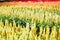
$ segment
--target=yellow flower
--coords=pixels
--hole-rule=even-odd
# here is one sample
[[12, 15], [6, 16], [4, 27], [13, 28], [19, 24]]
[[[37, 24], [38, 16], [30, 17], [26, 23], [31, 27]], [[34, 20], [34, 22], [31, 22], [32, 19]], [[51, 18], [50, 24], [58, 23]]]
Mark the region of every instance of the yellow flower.
[[4, 28], [0, 26], [0, 34], [2, 31], [3, 29]]
[[35, 40], [35, 35], [31, 32], [30, 31], [29, 38], [31, 40]]
[[40, 14], [40, 22], [42, 23], [44, 20], [44, 14]]
[[14, 40], [18, 40], [18, 37], [16, 33], [14, 35]]
[[7, 40], [14, 40], [14, 39], [13, 35], [7, 35]]
[[10, 23], [10, 27], [12, 27], [12, 23]]
[[13, 27], [15, 31], [16, 29], [16, 24], [14, 20], [13, 21]]
[[43, 39], [46, 39], [46, 31], [45, 33], [46, 29], [45, 27], [42, 34]]
[[36, 34], [35, 36], [35, 40], [38, 40], [38, 38]]
[[2, 36], [0, 34], [0, 40], [2, 40]]
[[2, 35], [5, 36], [6, 34], [6, 30], [2, 30]]
[[57, 35], [56, 26], [53, 26], [52, 29], [51, 35], [50, 36], [50, 40], [57, 40]]
[[41, 38], [43, 31], [42, 25], [40, 28], [40, 33], [39, 34]]
[[31, 29], [31, 32], [34, 34], [36, 34], [36, 24], [34, 23]]
[[59, 27], [58, 36], [58, 40], [60, 40], [60, 29]]
[[0, 26], [3, 27], [4, 25], [2, 21], [2, 18], [0, 21]]
[[46, 28], [46, 40], [50, 39], [49, 38], [50, 29], [48, 25]]
[[29, 23], [26, 23], [26, 30], [27, 34], [29, 34], [30, 28], [29, 27]]
[[59, 18], [58, 20], [59, 15], [54, 15], [55, 17], [55, 21], [54, 21], [57, 25]]
[[5, 26], [9, 27], [9, 25], [8, 20], [5, 20]]
[[13, 21], [13, 27], [16, 27], [16, 24], [14, 20]]

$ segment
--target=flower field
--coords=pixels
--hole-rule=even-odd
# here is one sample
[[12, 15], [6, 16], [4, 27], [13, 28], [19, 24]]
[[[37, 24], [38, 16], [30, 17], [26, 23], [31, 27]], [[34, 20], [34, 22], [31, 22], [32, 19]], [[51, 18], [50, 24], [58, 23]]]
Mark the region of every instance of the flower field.
[[60, 40], [60, 2], [54, 3], [53, 1], [51, 6], [50, 3], [46, 2], [48, 3], [44, 3], [47, 5], [44, 5], [41, 1], [40, 5], [39, 3], [31, 3], [30, 1], [28, 6], [27, 4], [29, 3], [25, 3], [19, 2], [22, 4], [20, 4], [16, 3], [18, 4], [13, 3], [9, 4], [11, 3], [6, 4], [5, 2], [6, 5], [5, 6], [2, 2], [2, 6], [0, 3], [1, 7], [0, 5], [0, 40]]

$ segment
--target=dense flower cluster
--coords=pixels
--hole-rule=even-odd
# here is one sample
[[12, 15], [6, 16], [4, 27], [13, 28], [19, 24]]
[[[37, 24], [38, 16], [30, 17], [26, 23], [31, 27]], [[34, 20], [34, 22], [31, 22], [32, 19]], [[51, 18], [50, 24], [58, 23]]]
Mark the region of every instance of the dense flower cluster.
[[16, 7], [12, 6], [0, 6], [0, 40], [60, 40], [60, 8], [53, 7], [39, 6], [32, 7], [32, 6], [27, 7], [26, 5], [26, 7], [20, 6], [14, 6]]

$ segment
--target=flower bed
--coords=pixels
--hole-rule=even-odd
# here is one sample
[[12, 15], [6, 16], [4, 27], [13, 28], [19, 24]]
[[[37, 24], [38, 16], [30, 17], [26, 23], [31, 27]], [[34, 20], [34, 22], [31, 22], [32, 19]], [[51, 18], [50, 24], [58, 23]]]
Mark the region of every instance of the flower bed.
[[[54, 4], [47, 6], [49, 4], [45, 5], [41, 5], [39, 4], [36, 6], [37, 3], [33, 3], [30, 2], [26, 3], [22, 2], [24, 3], [21, 2], [21, 4], [17, 3], [18, 4], [14, 4], [14, 1], [12, 4], [10, 1], [11, 4], [8, 3], [8, 4], [1, 6], [0, 7], [0, 40], [60, 40], [60, 6], [58, 5], [56, 5], [60, 3], [57, 3], [55, 6]], [[28, 5], [28, 3], [31, 3], [31, 4]], [[25, 6], [22, 5], [23, 3], [24, 5]], [[31, 5], [32, 4], [34, 5]]]

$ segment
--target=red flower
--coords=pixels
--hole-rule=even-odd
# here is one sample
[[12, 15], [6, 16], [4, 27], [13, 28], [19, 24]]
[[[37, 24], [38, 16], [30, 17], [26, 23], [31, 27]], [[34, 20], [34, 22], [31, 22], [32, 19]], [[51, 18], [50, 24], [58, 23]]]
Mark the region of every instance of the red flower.
[[32, 0], [30, 1], [37, 2], [38, 2], [38, 0]]
[[[29, 1], [38, 2], [39, 0], [10, 0], [13, 1], [26, 1], [24, 2]], [[60, 1], [58, 0], [40, 0], [43, 1], [43, 2], [46, 1]]]
[[41, 0], [44, 1], [60, 1], [58, 0]]
[[13, 1], [29, 1], [27, 0], [10, 0]]

